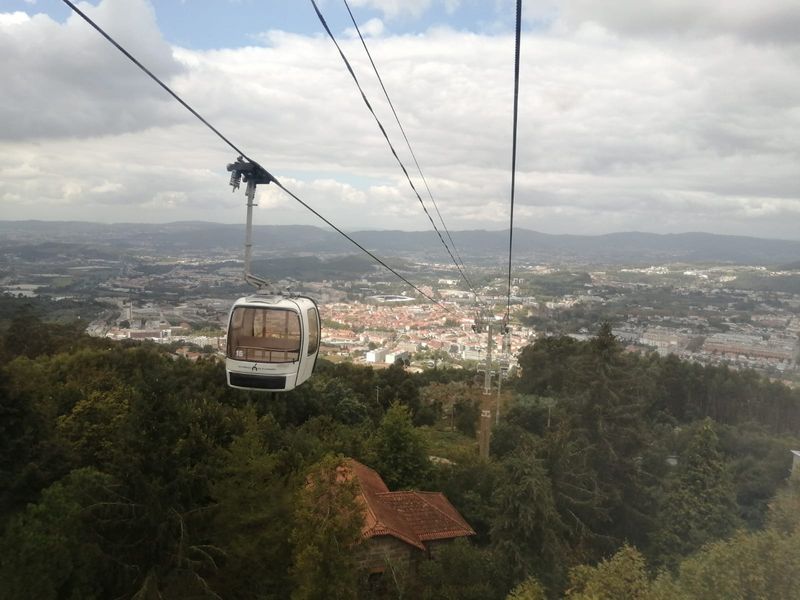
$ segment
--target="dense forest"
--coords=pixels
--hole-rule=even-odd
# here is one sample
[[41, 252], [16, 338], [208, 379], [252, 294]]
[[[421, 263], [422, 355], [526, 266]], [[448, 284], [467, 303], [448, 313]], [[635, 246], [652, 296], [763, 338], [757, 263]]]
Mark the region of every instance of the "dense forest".
[[174, 598], [307, 599], [372, 597], [354, 561], [360, 524], [352, 518], [352, 493], [324, 494], [326, 478], [343, 457], [353, 457], [378, 471], [391, 489], [441, 490], [476, 532], [474, 537], [454, 543], [412, 573], [395, 573], [379, 595], [390, 598], [459, 599], [619, 599], [800, 598], [800, 488], [788, 480], [792, 449], [800, 448], [800, 392], [748, 372], [625, 353], [606, 327], [588, 343], [557, 337], [543, 339], [521, 351], [519, 375], [510, 380], [488, 460], [479, 458], [475, 438], [481, 395], [471, 372], [445, 368], [412, 375], [398, 365], [384, 370], [321, 361], [313, 378], [295, 391], [281, 395], [245, 393], [225, 387], [224, 366], [212, 359], [188, 362], [151, 343], [116, 343], [83, 335], [80, 325], [51, 323], [23, 310], [5, 322], [0, 343], [0, 534], [0, 597], [12, 599]]

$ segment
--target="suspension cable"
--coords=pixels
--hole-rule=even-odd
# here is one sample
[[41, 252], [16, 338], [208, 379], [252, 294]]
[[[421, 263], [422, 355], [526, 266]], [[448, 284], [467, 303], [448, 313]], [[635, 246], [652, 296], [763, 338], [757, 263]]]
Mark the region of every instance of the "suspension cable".
[[518, 106], [521, 29], [522, 0], [517, 0], [516, 5], [516, 27], [515, 50], [514, 81], [513, 118], [512, 155], [511, 180], [510, 214], [509, 237], [508, 268], [508, 284], [506, 318], [507, 323], [509, 319], [511, 302], [512, 264], [513, 234], [516, 168], [517, 144]]
[[362, 87], [351, 65], [319, 9], [315, 0], [310, 0], [317, 15], [323, 27], [334, 44], [358, 89], [365, 104], [375, 120], [393, 155], [400, 167], [430, 222], [457, 269], [472, 293], [477, 297], [477, 293], [472, 286], [440, 232], [409, 175], [407, 170], [393, 146], [381, 121], [377, 116]]
[[452, 311], [421, 290], [398, 272], [339, 228], [313, 208], [307, 204], [277, 180], [273, 182], [281, 189], [313, 214], [369, 256], [378, 263], [414, 289], [423, 296], [448, 312], [452, 314]]
[[68, 6], [123, 54], [169, 94], [205, 125], [238, 154], [254, 163], [251, 159], [218, 130], [214, 127], [194, 109], [183, 100], [168, 86], [141, 63], [92, 20], [72, 2], [69, 0], [61, 0]]
[[[186, 102], [108, 34], [87, 15], [79, 9], [69, 0], [61, 0], [66, 4], [104, 37], [108, 41], [167, 92], [193, 115], [243, 158], [259, 166], [257, 162], [245, 154], [217, 129], [213, 126]], [[376, 262], [385, 268], [424, 297], [452, 315], [453, 311], [423, 291], [385, 262], [363, 246], [302, 200], [273, 177], [272, 182], [309, 211], [338, 233], [344, 237]]]
[[[347, 1], [343, 0], [345, 6], [376, 76], [407, 146], [422, 181], [439, 218], [441, 224], [461, 266], [466, 270], [466, 266], [446, 225], [423, 172], [411, 145], [410, 141], [400, 120], [393, 103], [386, 88], [368, 47]], [[472, 288], [471, 281], [467, 278], [468, 285]]]

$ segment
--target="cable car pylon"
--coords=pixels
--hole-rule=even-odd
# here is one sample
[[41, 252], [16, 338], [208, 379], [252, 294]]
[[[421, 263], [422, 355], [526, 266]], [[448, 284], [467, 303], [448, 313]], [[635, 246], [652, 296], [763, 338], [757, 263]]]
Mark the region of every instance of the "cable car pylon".
[[[479, 428], [479, 453], [482, 458], [488, 458], [491, 433], [491, 407], [492, 381], [492, 351], [495, 344], [493, 335], [498, 332], [503, 334], [502, 350], [506, 363], [508, 354], [510, 350], [510, 335], [511, 329], [509, 325], [507, 316], [498, 321], [490, 311], [486, 308], [477, 311], [472, 328], [475, 333], [487, 333], [485, 369], [484, 374], [484, 385], [482, 405]], [[498, 385], [495, 410], [495, 424], [499, 424], [501, 394], [502, 365], [503, 358], [498, 363]]]

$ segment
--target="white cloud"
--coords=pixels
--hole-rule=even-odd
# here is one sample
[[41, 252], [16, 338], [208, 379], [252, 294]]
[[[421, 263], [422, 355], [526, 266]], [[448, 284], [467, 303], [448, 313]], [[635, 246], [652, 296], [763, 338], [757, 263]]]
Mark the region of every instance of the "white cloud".
[[[388, 20], [396, 19], [400, 17], [405, 17], [418, 18], [428, 10], [436, 0], [350, 0], [350, 4], [354, 7], [367, 7], [381, 11]], [[441, 0], [448, 14], [453, 12], [461, 5], [461, 0]]]
[[[130, 131], [186, 119], [172, 100], [136, 69], [77, 15], [71, 15], [65, 24], [59, 24], [42, 13], [29, 18], [25, 13], [0, 14], [0, 57], [0, 79], [3, 83], [3, 101], [0, 105], [0, 138], [43, 138], [63, 135], [81, 136]], [[168, 79], [180, 73], [180, 66], [172, 59], [171, 50], [159, 32], [151, 6], [143, 0], [118, 0], [94, 6], [84, 3], [80, 6], [91, 18], [114, 33], [118, 41], [161, 77]]]
[[27, 13], [20, 11], [12, 13], [0, 13], [0, 27], [6, 28], [5, 33], [13, 33], [12, 27], [25, 24], [31, 20]]
[[[516, 225], [551, 232], [599, 233], [617, 230], [681, 231], [698, 230], [797, 238], [800, 186], [797, 164], [800, 148], [800, 67], [796, 48], [780, 34], [755, 41], [743, 15], [705, 36], [694, 26], [659, 27], [613, 8], [600, 14], [587, 3], [572, 2], [552, 29], [526, 34], [522, 48]], [[0, 74], [10, 82], [0, 107], [0, 155], [0, 195], [3, 217], [151, 221], [198, 219], [240, 222], [245, 218], [243, 193], [230, 194], [225, 167], [236, 155], [192, 118], [80, 21], [59, 24], [42, 15], [25, 20], [5, 16], [2, 25]], [[126, 41], [203, 115], [316, 209], [343, 229], [431, 229], [328, 38], [271, 31], [263, 35], [264, 46], [208, 51], [167, 47], [148, 7], [142, 0], [124, 0], [131, 13], [106, 0], [96, 9]], [[375, 31], [369, 45], [449, 228], [505, 228], [508, 222], [513, 38], [435, 28], [414, 36]], [[414, 167], [357, 38], [341, 41], [407, 167]], [[273, 186], [262, 188], [256, 218], [261, 224], [321, 223]], [[713, 5], [677, 3], [694, 15], [692, 23], [713, 23]], [[678, 9], [660, 3], [655, 14], [679, 24]], [[751, 10], [736, 2], [733, 15]], [[428, 194], [414, 177], [425, 201]]]
[[[385, 29], [383, 21], [377, 18], [373, 18], [360, 25], [359, 26], [359, 30], [364, 37], [377, 37], [383, 34]], [[344, 33], [349, 37], [358, 37], [358, 31], [354, 28], [348, 28]]]
[[578, 22], [589, 20], [619, 32], [638, 35], [659, 34], [688, 34], [706, 36], [716, 34], [730, 34], [757, 41], [797, 43], [800, 29], [800, 4], [795, 0], [770, 0], [766, 2], [755, 2], [750, 0], [638, 0], [632, 3], [628, 0], [572, 0], [563, 3], [563, 11], [567, 21]]

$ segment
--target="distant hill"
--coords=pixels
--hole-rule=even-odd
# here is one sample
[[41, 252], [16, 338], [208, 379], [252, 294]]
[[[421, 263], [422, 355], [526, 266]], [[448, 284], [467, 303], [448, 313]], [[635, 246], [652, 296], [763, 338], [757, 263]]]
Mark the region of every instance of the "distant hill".
[[778, 266], [776, 270], [791, 271], [796, 271], [800, 270], [800, 260], [791, 263], [783, 264]]
[[[707, 262], [772, 265], [800, 263], [800, 241], [769, 239], [701, 233], [661, 234], [629, 232], [593, 236], [581, 235], [556, 235], [520, 229], [514, 233], [514, 259], [521, 262], [568, 261], [597, 264], [646, 264], [671, 261], [692, 263]], [[237, 253], [243, 248], [244, 226], [203, 222], [179, 222], [163, 224], [103, 224], [83, 222], [0, 221], [0, 246], [43, 243], [76, 243], [120, 250], [151, 252], [155, 254], [190, 254]], [[257, 255], [311, 255], [352, 253], [355, 247], [334, 231], [311, 226], [255, 226], [254, 231], [254, 248]], [[355, 231], [350, 234], [361, 244], [382, 256], [424, 257], [441, 262], [451, 261], [433, 231]], [[450, 232], [463, 259], [477, 262], [500, 259], [508, 253], [508, 231], [467, 230]]]

